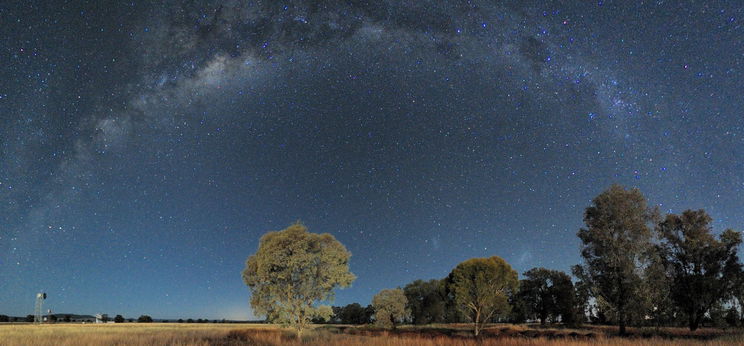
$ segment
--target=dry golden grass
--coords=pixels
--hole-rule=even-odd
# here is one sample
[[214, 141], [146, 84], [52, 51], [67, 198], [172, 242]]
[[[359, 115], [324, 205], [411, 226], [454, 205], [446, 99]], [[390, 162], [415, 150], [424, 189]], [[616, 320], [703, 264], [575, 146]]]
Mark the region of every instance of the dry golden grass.
[[239, 329], [244, 330], [259, 327], [267, 328], [267, 325], [237, 324], [182, 324], [168, 323], [134, 324], [124, 323], [126, 324], [80, 324], [16, 325], [0, 325], [0, 345], [58, 345], [63, 346], [86, 345], [213, 345], [217, 341], [225, 339], [232, 330]]
[[284, 345], [296, 346], [303, 345], [398, 346], [433, 346], [546, 345], [550, 346], [589, 345], [616, 345], [621, 346], [642, 345], [705, 345], [709, 346], [744, 345], [744, 337], [740, 332], [708, 329], [690, 333], [684, 329], [664, 328], [660, 336], [653, 336], [653, 329], [631, 329], [632, 336], [628, 338], [615, 337], [616, 327], [590, 327], [578, 329], [550, 328], [520, 325], [495, 325], [486, 329], [482, 338], [477, 340], [470, 336], [468, 325], [436, 325], [421, 327], [404, 326], [395, 331], [386, 331], [367, 327], [321, 326], [307, 332], [301, 341], [297, 340], [292, 331], [271, 325], [241, 324], [194, 324], [154, 323], [150, 324], [123, 324], [87, 325], [73, 324], [27, 325], [0, 325], [0, 345], [185, 345], [259, 345], [263, 346]]

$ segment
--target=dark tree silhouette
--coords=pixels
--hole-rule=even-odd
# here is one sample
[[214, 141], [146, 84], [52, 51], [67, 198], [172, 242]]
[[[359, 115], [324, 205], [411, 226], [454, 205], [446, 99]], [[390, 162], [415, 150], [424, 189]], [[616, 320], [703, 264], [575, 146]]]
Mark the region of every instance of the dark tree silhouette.
[[141, 315], [137, 320], [138, 323], [149, 323], [153, 322], [153, 319], [148, 315]]
[[742, 243], [741, 234], [730, 229], [723, 232], [717, 240], [713, 235], [710, 224], [713, 219], [703, 210], [686, 210], [680, 215], [670, 214], [659, 224], [658, 231], [663, 242], [661, 246], [668, 267], [672, 274], [671, 297], [688, 317], [688, 327], [692, 331], [697, 329], [705, 315], [728, 295], [732, 295], [741, 272], [737, 251], [738, 246]]
[[420, 324], [441, 323], [446, 321], [446, 303], [447, 294], [444, 280], [432, 280], [426, 281], [420, 280], [416, 280], [404, 287], [404, 292], [408, 300], [408, 306], [411, 311], [413, 323]]
[[590, 285], [594, 297], [605, 305], [601, 308], [612, 313], [622, 335], [626, 335], [626, 326], [634, 311], [643, 311], [637, 304], [642, 302], [642, 289], [643, 281], [642, 274], [651, 246], [651, 230], [649, 226], [656, 218], [657, 212], [647, 207], [646, 200], [638, 189], [627, 190], [618, 185], [613, 185], [608, 189], [593, 199], [593, 205], [586, 209], [584, 220], [587, 227], [580, 230], [578, 235], [582, 243], [581, 255], [585, 261], [580, 270]]
[[334, 307], [334, 319], [342, 324], [366, 324], [371, 322], [368, 315], [367, 316], [366, 308], [357, 303], [353, 303], [347, 305], [343, 307]]
[[524, 273], [525, 279], [520, 281], [520, 285], [519, 294], [524, 305], [526, 316], [533, 318], [538, 318], [543, 326], [550, 317], [554, 322], [560, 316], [563, 323], [572, 323], [574, 320], [574, 303], [575, 294], [574, 287], [570, 277], [566, 274], [559, 271], [542, 268], [534, 268]]

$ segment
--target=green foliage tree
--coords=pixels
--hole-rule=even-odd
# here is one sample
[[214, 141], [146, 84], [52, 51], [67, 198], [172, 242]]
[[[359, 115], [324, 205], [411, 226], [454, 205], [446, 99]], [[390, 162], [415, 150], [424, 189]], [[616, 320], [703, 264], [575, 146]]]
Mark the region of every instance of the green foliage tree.
[[627, 323], [634, 317], [632, 313], [644, 311], [639, 305], [642, 301], [643, 272], [651, 245], [651, 230], [649, 226], [656, 218], [657, 211], [647, 207], [646, 200], [638, 189], [627, 190], [619, 185], [614, 185], [593, 199], [593, 205], [587, 208], [585, 212], [584, 221], [587, 227], [579, 230], [578, 235], [582, 243], [581, 255], [584, 260], [582, 270], [592, 289], [592, 294], [597, 301], [600, 309], [610, 314], [618, 325], [620, 334], [625, 335]]
[[649, 263], [644, 271], [643, 298], [645, 299], [646, 315], [650, 317], [650, 321], [658, 330], [662, 325], [666, 325], [673, 321], [677, 314], [677, 310], [671, 296], [671, 291], [672, 285], [671, 276], [667, 270], [663, 256], [663, 252], [660, 247], [654, 246], [649, 259]]
[[334, 319], [342, 324], [366, 324], [370, 322], [369, 316], [367, 314], [366, 308], [357, 303], [353, 303], [347, 305], [343, 307], [334, 307]]
[[582, 266], [572, 266], [572, 274], [577, 278], [577, 282], [574, 285], [575, 294], [574, 301], [574, 319], [573, 324], [576, 325], [581, 324], [587, 320], [587, 317], [591, 315], [590, 311], [591, 285], [587, 278]]
[[379, 326], [387, 328], [395, 328], [396, 324], [401, 323], [410, 317], [410, 311], [407, 307], [408, 301], [402, 289], [397, 288], [395, 289], [385, 289], [381, 291], [373, 297], [372, 302], [375, 312], [375, 323]]
[[524, 304], [526, 315], [533, 318], [537, 317], [543, 326], [550, 317], [554, 322], [560, 317], [563, 322], [568, 323], [572, 323], [574, 319], [574, 305], [575, 293], [573, 284], [570, 277], [566, 274], [559, 271], [542, 268], [534, 268], [524, 273], [525, 279], [520, 281], [519, 294], [522, 298]]
[[66, 322], [71, 322], [71, 315], [67, 314], [69, 315], [65, 315], [63, 321]]
[[26, 322], [34, 322], [34, 315], [29, 314], [29, 315], [26, 316], [25, 321]]
[[[512, 323], [519, 324], [525, 323], [528, 317], [526, 303], [523, 296], [519, 294], [519, 290], [518, 293], [514, 294], [509, 297], [509, 304], [511, 307], [510, 315], [508, 320]], [[520, 286], [521, 289], [521, 283]]]
[[446, 321], [446, 290], [444, 280], [438, 280], [434, 279], [429, 281], [415, 280], [404, 287], [404, 292], [408, 301], [408, 307], [411, 312], [412, 320], [413, 324], [420, 324], [441, 323]]
[[448, 278], [448, 284], [452, 293], [457, 307], [474, 325], [474, 334], [478, 336], [484, 324], [494, 317], [506, 316], [510, 313], [509, 296], [516, 293], [519, 283], [517, 274], [506, 261], [499, 257], [495, 256], [487, 258], [475, 258], [467, 260], [457, 265], [450, 274]]
[[149, 323], [153, 322], [153, 319], [148, 315], [142, 315], [138, 317], [137, 322], [140, 323]]
[[125, 322], [125, 320], [122, 315], [118, 315], [118, 313], [114, 318], [114, 322], [117, 323], [121, 323]]
[[6, 315], [0, 315], [0, 322], [10, 322], [10, 317]]
[[739, 325], [744, 326], [744, 270], [738, 276], [737, 283], [734, 287], [733, 291], [734, 301], [738, 302], [739, 312]]
[[741, 265], [738, 258], [737, 249], [742, 242], [741, 233], [728, 229], [717, 239], [713, 236], [710, 224], [713, 219], [703, 210], [686, 210], [681, 215], [669, 214], [657, 229], [663, 242], [662, 247], [665, 260], [672, 276], [671, 295], [673, 300], [688, 317], [688, 327], [692, 331], [697, 329], [705, 315], [718, 303], [735, 291], [737, 281], [741, 273]]
[[249, 257], [241, 276], [252, 292], [251, 305], [257, 314], [266, 316], [267, 320], [292, 326], [296, 329], [298, 338], [313, 318], [318, 317], [329, 319], [332, 309], [316, 307], [316, 302], [333, 300], [334, 295], [333, 290], [338, 287], [348, 287], [356, 277], [349, 271], [349, 260], [351, 253], [329, 233], [320, 234], [310, 233], [305, 226], [298, 222], [281, 231], [269, 232], [261, 238], [258, 251]]
[[724, 318], [726, 322], [729, 327], [737, 327], [739, 324], [739, 314], [736, 308], [732, 306], [727, 310]]
[[375, 313], [374, 307], [370, 304], [368, 304], [364, 309], [364, 318], [365, 324], [368, 324], [373, 322]]

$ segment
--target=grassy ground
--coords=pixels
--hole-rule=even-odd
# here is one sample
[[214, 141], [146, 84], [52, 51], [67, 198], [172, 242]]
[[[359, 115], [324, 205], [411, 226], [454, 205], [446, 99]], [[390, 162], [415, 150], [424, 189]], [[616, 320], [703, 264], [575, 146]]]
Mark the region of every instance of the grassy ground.
[[394, 331], [387, 331], [373, 328], [325, 325], [314, 328], [303, 335], [302, 341], [298, 341], [291, 331], [271, 325], [241, 324], [180, 324], [174, 323], [126, 324], [85, 325], [75, 324], [26, 325], [12, 324], [0, 325], [0, 345], [267, 345], [324, 345], [335, 344], [357, 346], [434, 346], [457, 345], [463, 346], [498, 345], [540, 345], [557, 346], [580, 345], [708, 345], [712, 346], [735, 345], [744, 345], [744, 332], [737, 330], [704, 329], [692, 333], [680, 328], [663, 328], [658, 332], [653, 329], [630, 329], [631, 335], [625, 338], [616, 337], [616, 328], [590, 326], [579, 329], [553, 328], [542, 328], [538, 326], [512, 325], [494, 325], [485, 330], [480, 341], [473, 338], [467, 325], [435, 325], [423, 327], [404, 326]]

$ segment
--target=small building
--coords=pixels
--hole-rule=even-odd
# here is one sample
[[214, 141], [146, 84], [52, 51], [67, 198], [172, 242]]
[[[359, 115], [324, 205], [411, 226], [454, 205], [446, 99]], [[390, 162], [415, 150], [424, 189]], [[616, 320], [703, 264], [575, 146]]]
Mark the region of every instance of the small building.
[[109, 318], [107, 314], [96, 314], [95, 317], [95, 323], [99, 324], [102, 323], [107, 323], [109, 320]]

